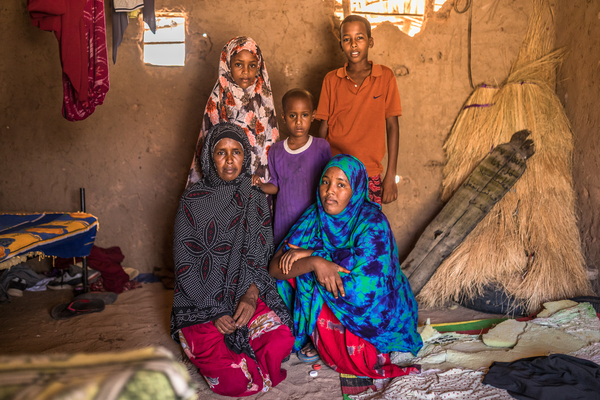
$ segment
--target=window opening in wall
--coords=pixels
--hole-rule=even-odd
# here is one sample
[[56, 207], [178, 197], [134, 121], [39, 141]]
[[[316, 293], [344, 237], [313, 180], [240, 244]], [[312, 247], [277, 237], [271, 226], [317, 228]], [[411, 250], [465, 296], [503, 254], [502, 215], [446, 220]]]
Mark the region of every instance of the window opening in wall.
[[[421, 30], [424, 18], [426, 0], [336, 0], [336, 8], [335, 15], [342, 20], [346, 15], [355, 14], [363, 16], [369, 20], [373, 28], [386, 21], [388, 21], [395, 25], [402, 31], [412, 37]], [[434, 0], [434, 12], [436, 12], [442, 7], [446, 0]]]
[[156, 34], [152, 33], [148, 25], [144, 22], [144, 45], [143, 56], [144, 62], [151, 65], [164, 66], [184, 66], [185, 62], [185, 18], [182, 16], [162, 16], [156, 15]]

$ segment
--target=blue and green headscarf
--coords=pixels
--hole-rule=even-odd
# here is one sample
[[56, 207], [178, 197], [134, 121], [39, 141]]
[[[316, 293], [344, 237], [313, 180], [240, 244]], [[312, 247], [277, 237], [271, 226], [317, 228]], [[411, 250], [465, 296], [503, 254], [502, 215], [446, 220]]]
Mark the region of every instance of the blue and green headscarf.
[[[371, 343], [382, 353], [396, 351], [417, 353], [422, 345], [421, 336], [416, 332], [418, 318], [417, 305], [407, 279], [401, 271], [396, 243], [389, 223], [378, 204], [370, 201], [368, 197], [368, 177], [364, 165], [353, 156], [341, 154], [334, 157], [326, 166], [323, 175], [330, 167], [338, 167], [345, 173], [353, 190], [353, 194], [347, 206], [340, 214], [330, 215], [325, 212], [318, 194], [316, 203], [306, 210], [287, 235], [285, 242], [307, 249], [314, 249], [313, 256], [320, 256], [345, 268], [352, 273], [340, 273], [347, 296], [335, 299], [331, 293], [317, 283], [314, 273], [308, 273], [296, 278], [296, 290], [286, 281], [278, 281], [278, 290], [293, 314], [296, 340], [294, 350], [298, 350], [307, 343], [314, 328], [323, 305], [327, 304], [346, 329]], [[284, 251], [290, 249], [286, 244]]]

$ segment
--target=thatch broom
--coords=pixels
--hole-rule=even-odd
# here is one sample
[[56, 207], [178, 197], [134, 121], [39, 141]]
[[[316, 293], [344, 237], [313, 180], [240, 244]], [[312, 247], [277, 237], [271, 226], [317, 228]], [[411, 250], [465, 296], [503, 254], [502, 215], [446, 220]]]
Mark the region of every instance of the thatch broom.
[[526, 162], [535, 152], [534, 142], [527, 138], [531, 133], [525, 130], [515, 133], [512, 137], [510, 142], [499, 145], [479, 164], [425, 230], [413, 249], [403, 262], [401, 268], [408, 279], [415, 295], [419, 293], [442, 263], [482, 220], [489, 212], [510, 190], [526, 170]]
[[[443, 171], [443, 184], [442, 201], [448, 201], [453, 194], [483, 158], [490, 152], [491, 148], [477, 138], [481, 133], [472, 127], [477, 126], [482, 126], [489, 108], [493, 105], [493, 98], [499, 88], [486, 85], [479, 85], [473, 92], [464, 105], [453, 126], [451, 133], [445, 143], [444, 149], [448, 155], [452, 153], [453, 157], [448, 159], [446, 166]], [[469, 148], [464, 148], [464, 143], [473, 143]], [[486, 149], [480, 146], [487, 146]]]
[[[533, 10], [529, 28], [516, 61], [501, 88], [488, 99], [476, 117], [465, 116], [471, 109], [463, 109], [451, 131], [445, 146], [448, 162], [444, 170], [443, 195], [447, 199], [494, 146], [508, 141], [514, 132], [525, 129], [532, 131], [531, 139], [536, 143], [536, 156], [531, 159], [525, 174], [464, 241], [444, 262], [421, 292], [418, 298], [422, 306], [436, 306], [452, 300], [472, 299], [480, 295], [485, 287], [493, 283], [501, 287], [519, 305], [531, 312], [536, 311], [543, 302], [592, 293], [587, 279], [576, 220], [572, 173], [573, 138], [570, 124], [554, 91], [556, 69], [561, 63], [565, 54], [563, 50], [549, 51], [552, 43], [547, 1], [533, 0]], [[479, 86], [472, 97], [482, 91]]]

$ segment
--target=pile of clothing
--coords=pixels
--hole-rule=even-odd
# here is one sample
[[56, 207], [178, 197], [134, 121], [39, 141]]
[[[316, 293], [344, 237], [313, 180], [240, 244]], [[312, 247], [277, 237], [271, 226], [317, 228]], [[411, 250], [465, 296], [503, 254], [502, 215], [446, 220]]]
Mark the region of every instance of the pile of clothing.
[[[102, 248], [94, 245], [91, 250], [90, 254], [87, 258], [88, 272], [88, 279], [91, 291], [96, 291], [101, 292], [105, 291], [112, 292], [119, 294], [124, 291], [134, 289], [140, 285], [130, 281], [137, 276], [138, 271], [131, 268], [126, 270], [121, 266], [124, 256], [119, 247]], [[61, 276], [47, 286], [52, 289], [60, 289], [72, 287], [82, 283], [82, 279], [81, 258], [70, 258], [66, 259], [62, 258], [57, 258], [55, 262], [55, 268], [62, 271]]]
[[[48, 276], [36, 273], [27, 263], [21, 263], [12, 267], [4, 272], [0, 277], [0, 303], [8, 303], [12, 297], [22, 297], [25, 291], [43, 291], [47, 289], [56, 290], [69, 289], [76, 293], [82, 290], [83, 284], [82, 258], [56, 258], [54, 270]], [[104, 248], [93, 246], [90, 254], [87, 258], [88, 270], [88, 283], [91, 292], [109, 292], [117, 294], [140, 287], [141, 283], [134, 280], [140, 272], [132, 268], [124, 268], [120, 265], [124, 257], [119, 247]]]

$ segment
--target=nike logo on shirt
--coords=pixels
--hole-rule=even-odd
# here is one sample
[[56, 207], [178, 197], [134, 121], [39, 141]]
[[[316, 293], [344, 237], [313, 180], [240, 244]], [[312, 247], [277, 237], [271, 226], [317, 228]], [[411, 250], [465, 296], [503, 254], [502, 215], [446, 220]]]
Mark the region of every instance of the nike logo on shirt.
[[383, 95], [378, 95], [380, 96], [373, 96], [373, 99], [376, 99], [382, 96]]

